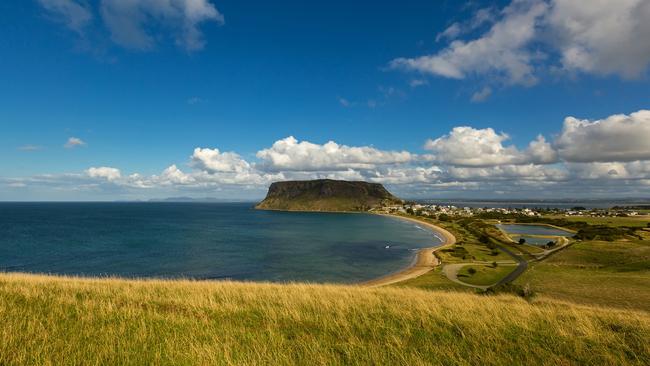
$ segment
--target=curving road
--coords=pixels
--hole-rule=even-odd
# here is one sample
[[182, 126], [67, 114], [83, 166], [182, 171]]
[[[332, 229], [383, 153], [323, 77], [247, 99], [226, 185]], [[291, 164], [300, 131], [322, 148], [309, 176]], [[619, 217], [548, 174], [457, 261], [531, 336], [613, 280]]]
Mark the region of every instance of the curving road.
[[517, 268], [494, 285], [492, 286], [497, 286], [511, 282], [518, 278], [522, 274], [523, 274], [528, 267], [528, 262], [522, 257], [514, 253], [506, 247], [500, 245], [496, 245], [499, 249], [505, 252], [512, 257], [517, 261]]

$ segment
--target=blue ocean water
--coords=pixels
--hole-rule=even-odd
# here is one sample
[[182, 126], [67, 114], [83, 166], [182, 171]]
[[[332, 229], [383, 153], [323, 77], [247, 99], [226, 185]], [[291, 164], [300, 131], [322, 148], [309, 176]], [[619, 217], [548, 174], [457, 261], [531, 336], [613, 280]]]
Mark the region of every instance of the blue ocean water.
[[393, 218], [366, 214], [306, 213], [279, 212], [254, 210], [251, 203], [0, 203], [0, 271], [12, 271], [97, 276], [147, 277], [248, 280], [281, 282], [296, 281], [352, 283], [372, 279], [403, 268], [413, 260], [416, 249], [439, 245], [440, 241], [432, 232], [413, 223]]

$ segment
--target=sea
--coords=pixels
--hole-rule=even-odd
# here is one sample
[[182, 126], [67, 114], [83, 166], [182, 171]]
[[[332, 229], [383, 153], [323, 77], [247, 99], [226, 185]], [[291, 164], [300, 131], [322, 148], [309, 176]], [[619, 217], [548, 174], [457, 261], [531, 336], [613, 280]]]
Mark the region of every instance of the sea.
[[441, 245], [441, 240], [433, 232], [415, 223], [395, 218], [369, 214], [276, 212], [255, 210], [252, 203], [146, 202], [58, 203], [8, 203], [0, 203], [0, 271], [105, 277], [219, 279], [279, 282], [358, 283], [401, 270], [412, 262], [418, 249]]

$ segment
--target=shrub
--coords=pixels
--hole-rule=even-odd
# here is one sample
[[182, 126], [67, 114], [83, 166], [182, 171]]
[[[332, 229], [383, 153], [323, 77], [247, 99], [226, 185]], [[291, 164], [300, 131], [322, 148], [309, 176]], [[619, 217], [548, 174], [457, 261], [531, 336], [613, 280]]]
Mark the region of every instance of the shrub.
[[446, 214], [443, 213], [438, 216], [438, 220], [440, 221], [444, 221], [446, 222], [451, 220], [450, 216]]
[[523, 298], [530, 301], [535, 297], [535, 293], [530, 287], [528, 283], [522, 286], [520, 285], [510, 283], [506, 283], [501, 285], [488, 288], [483, 294], [496, 294], [505, 293], [514, 294]]
[[492, 267], [495, 268], [497, 268], [498, 264], [496, 261], [493, 261], [492, 263]]
[[482, 244], [486, 244], [490, 242], [489, 239], [490, 238], [486, 235], [481, 235], [479, 238], [479, 242], [484, 243]]
[[477, 272], [476, 269], [475, 269], [471, 267], [469, 268], [468, 269], [468, 273], [471, 275], [473, 275]]
[[520, 238], [518, 241], [519, 244], [522, 245], [526, 243], [526, 242], [525, 238]]
[[493, 249], [490, 253], [491, 256], [495, 256], [499, 255], [499, 251], [495, 249]]

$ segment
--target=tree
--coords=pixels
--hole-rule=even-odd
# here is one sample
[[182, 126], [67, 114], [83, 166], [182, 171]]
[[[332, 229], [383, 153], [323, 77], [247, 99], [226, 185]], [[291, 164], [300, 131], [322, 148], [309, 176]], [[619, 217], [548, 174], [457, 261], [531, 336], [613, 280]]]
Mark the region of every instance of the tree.
[[526, 242], [525, 238], [520, 238], [518, 241], [519, 244], [522, 245], [526, 243]]
[[498, 264], [496, 261], [493, 261], [492, 263], [492, 267], [495, 268], [497, 268]]
[[476, 269], [475, 269], [471, 267], [468, 269], [468, 273], [471, 275], [474, 275], [476, 273]]
[[415, 214], [414, 213], [413, 209], [409, 207], [409, 208], [406, 209], [407, 214], [411, 215]]
[[484, 244], [490, 243], [489, 242], [489, 237], [486, 235], [481, 235], [479, 238], [479, 242], [480, 242]]
[[443, 221], [445, 222], [450, 221], [450, 216], [446, 214], [443, 213], [439, 215], [438, 218], [439, 221]]

